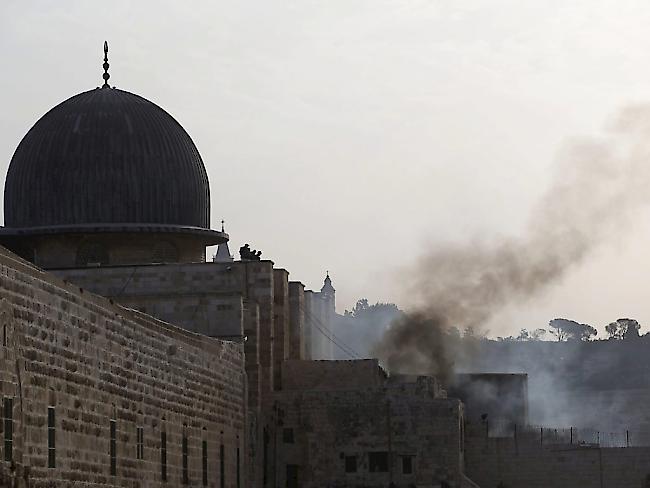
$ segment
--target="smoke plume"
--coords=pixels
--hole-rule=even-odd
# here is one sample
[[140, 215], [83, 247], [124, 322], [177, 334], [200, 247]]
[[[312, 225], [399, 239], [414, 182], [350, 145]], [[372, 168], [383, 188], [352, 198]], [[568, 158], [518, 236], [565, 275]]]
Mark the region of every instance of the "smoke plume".
[[479, 330], [497, 312], [509, 305], [532, 297], [556, 282], [574, 265], [582, 261], [594, 247], [617, 232], [634, 209], [647, 202], [650, 196], [647, 189], [650, 184], [650, 105], [630, 107], [622, 111], [605, 135], [599, 139], [571, 143], [557, 163], [551, 185], [534, 208], [520, 237], [487, 242], [471, 242], [459, 247], [442, 247], [420, 257], [409, 278], [410, 295], [416, 299], [414, 311], [393, 324], [373, 350], [390, 371], [435, 374], [443, 378], [449, 375], [453, 366], [452, 356], [446, 344], [448, 327]]

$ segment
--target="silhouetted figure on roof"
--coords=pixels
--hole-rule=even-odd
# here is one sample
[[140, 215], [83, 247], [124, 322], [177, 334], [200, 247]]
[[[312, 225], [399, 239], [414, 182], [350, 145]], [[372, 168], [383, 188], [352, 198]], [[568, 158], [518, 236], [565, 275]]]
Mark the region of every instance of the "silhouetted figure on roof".
[[245, 244], [244, 246], [240, 247], [239, 254], [240, 252], [240, 257], [242, 261], [260, 261], [262, 252], [250, 248], [249, 244]]

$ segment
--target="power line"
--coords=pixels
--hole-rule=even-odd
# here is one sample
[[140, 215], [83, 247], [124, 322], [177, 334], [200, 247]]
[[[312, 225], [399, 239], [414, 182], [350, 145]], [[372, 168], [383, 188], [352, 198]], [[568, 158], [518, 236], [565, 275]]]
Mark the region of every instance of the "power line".
[[315, 316], [303, 309], [302, 311], [305, 317], [308, 321], [310, 325], [329, 341], [336, 346], [348, 356], [353, 359], [355, 359], [355, 354], [353, 350], [348, 346], [344, 344], [340, 344], [333, 336], [327, 327], [318, 319]]
[[[319, 332], [326, 338], [335, 345], [348, 356], [352, 359], [357, 359], [361, 356], [349, 346], [346, 345], [341, 339], [337, 337], [330, 331], [328, 327], [323, 324], [319, 319], [307, 311], [303, 307], [302, 311], [304, 315], [315, 328]], [[330, 333], [329, 336], [325, 329]], [[338, 342], [339, 340], [341, 344]]]
[[362, 356], [351, 347], [345, 343], [345, 341], [333, 333], [334, 332], [317, 317], [316, 316], [312, 316], [314, 320], [316, 320], [322, 327], [326, 331], [330, 334], [333, 339], [335, 339], [340, 342], [350, 351], [357, 357], [359, 358]]

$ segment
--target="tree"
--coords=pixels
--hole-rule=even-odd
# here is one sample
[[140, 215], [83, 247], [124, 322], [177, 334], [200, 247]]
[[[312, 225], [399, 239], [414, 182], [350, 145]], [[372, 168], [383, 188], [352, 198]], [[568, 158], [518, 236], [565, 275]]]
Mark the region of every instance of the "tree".
[[497, 339], [501, 341], [521, 341], [519, 342], [528, 341], [542, 341], [547, 331], [545, 329], [539, 328], [532, 331], [522, 328], [518, 336], [498, 337]]
[[336, 321], [333, 330], [334, 334], [343, 342], [363, 357], [371, 357], [370, 347], [379, 341], [386, 330], [392, 322], [404, 314], [394, 303], [383, 303], [379, 302], [371, 305], [367, 298], [360, 298], [351, 310], [346, 310], [343, 317]]
[[549, 332], [556, 337], [558, 341], [578, 340], [587, 341], [593, 336], [597, 335], [597, 330], [593, 327], [587, 324], [582, 324], [575, 321], [561, 318], [550, 320], [549, 325]]
[[607, 325], [605, 329], [609, 336], [608, 338], [617, 340], [638, 338], [639, 334], [640, 324], [635, 319], [625, 318], [620, 318], [613, 322]]
[[519, 336], [517, 336], [515, 340], [520, 341], [526, 341], [530, 340], [530, 334], [526, 328], [522, 329], [521, 328]]
[[368, 299], [364, 298], [360, 298], [356, 303], [352, 310], [345, 310], [344, 315], [346, 316], [357, 317], [370, 308], [369, 304]]
[[547, 332], [547, 330], [542, 328], [538, 328], [530, 333], [529, 338], [529, 340], [534, 341], [539, 341], [543, 340]]
[[401, 310], [393, 303], [388, 303], [378, 302], [370, 306], [368, 299], [363, 298], [358, 300], [352, 310], [345, 310], [344, 314], [345, 316], [360, 319], [375, 319], [379, 316], [388, 315], [392, 318], [397, 315], [401, 314]]

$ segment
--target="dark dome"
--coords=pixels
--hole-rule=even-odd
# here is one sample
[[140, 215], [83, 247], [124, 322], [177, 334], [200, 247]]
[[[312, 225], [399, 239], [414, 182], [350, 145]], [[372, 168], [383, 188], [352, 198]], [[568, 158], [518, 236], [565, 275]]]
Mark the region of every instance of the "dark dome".
[[113, 88], [103, 87], [79, 94], [57, 105], [36, 122], [20, 143], [13, 156], [6, 179], [4, 199], [5, 231], [22, 229], [22, 233], [40, 229], [47, 232], [94, 228], [105, 231], [128, 228], [199, 232], [209, 229], [210, 211], [208, 178], [199, 152], [188, 134], [176, 120], [155, 104], [137, 95]]

